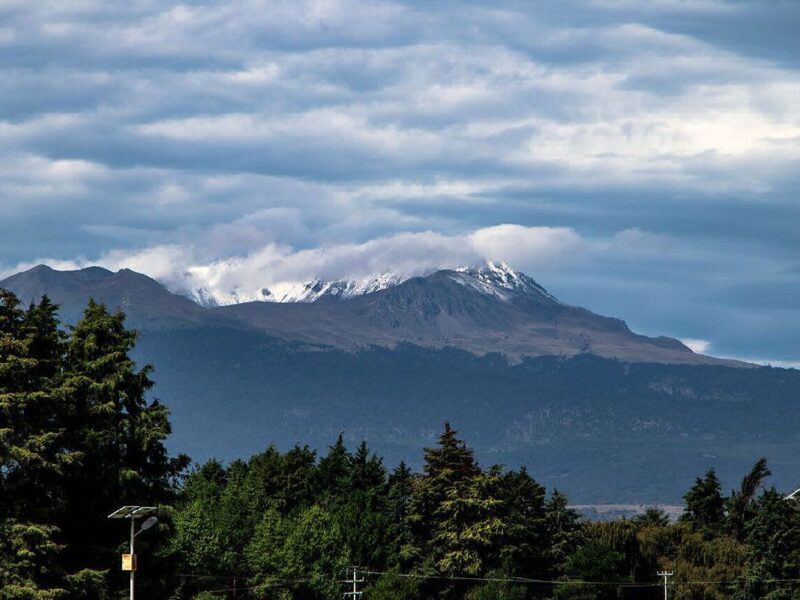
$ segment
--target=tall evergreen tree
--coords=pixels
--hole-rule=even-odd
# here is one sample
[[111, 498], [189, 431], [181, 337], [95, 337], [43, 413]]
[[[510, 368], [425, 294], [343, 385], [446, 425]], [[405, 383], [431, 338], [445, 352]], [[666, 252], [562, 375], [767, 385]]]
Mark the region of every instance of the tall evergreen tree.
[[725, 500], [721, 492], [721, 487], [714, 469], [709, 469], [703, 478], [697, 478], [694, 484], [684, 497], [686, 504], [684, 513], [681, 517], [682, 521], [689, 523], [695, 530], [704, 531], [710, 533], [719, 531], [724, 524], [725, 514]]
[[444, 430], [439, 437], [438, 446], [424, 449], [423, 476], [415, 480], [410, 515], [410, 521], [418, 538], [428, 541], [438, 522], [436, 515], [443, 503], [456, 491], [464, 489], [465, 484], [480, 473], [472, 451], [457, 436], [457, 431], [451, 428], [450, 423], [445, 423]]
[[72, 330], [67, 345], [63, 382], [58, 391], [67, 410], [66, 428], [67, 445], [77, 458], [71, 464], [66, 477], [65, 510], [59, 525], [71, 544], [69, 559], [74, 565], [105, 566], [113, 563], [113, 542], [124, 538], [124, 533], [108, 526], [104, 517], [121, 504], [160, 504], [174, 500], [177, 480], [188, 463], [188, 457], [170, 458], [163, 443], [171, 431], [167, 409], [157, 401], [148, 402], [146, 395], [153, 385], [150, 365], [139, 369], [130, 355], [136, 341], [136, 332], [126, 329], [124, 313], [112, 314], [101, 304], [90, 301], [82, 318]]
[[522, 467], [519, 471], [508, 472], [502, 478], [500, 492], [504, 505], [503, 520], [505, 524], [505, 535], [501, 559], [502, 571], [510, 575], [529, 577], [542, 577], [546, 574], [543, 568], [543, 552], [547, 542], [547, 535], [545, 517], [545, 489], [530, 476], [526, 468]]
[[69, 454], [62, 449], [64, 428], [58, 403], [54, 400], [53, 385], [59, 371], [62, 340], [55, 317], [56, 308], [47, 299], [23, 312], [16, 297], [9, 292], [0, 289], [0, 538], [0, 598], [57, 598], [67, 593], [65, 573], [56, 560], [61, 553], [61, 533], [55, 523], [62, 498], [60, 485]]

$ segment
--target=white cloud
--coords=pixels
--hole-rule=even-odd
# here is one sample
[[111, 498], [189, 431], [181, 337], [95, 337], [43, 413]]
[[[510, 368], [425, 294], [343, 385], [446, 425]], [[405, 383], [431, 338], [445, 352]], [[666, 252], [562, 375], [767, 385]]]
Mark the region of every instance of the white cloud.
[[587, 250], [587, 243], [578, 233], [568, 228], [542, 227], [528, 227], [511, 224], [504, 224], [475, 231], [469, 237], [470, 244], [480, 256], [488, 260], [502, 261], [532, 269], [546, 265], [551, 266], [565, 260], [573, 259]]
[[327, 279], [358, 278], [386, 272], [391, 272], [407, 277], [438, 268], [451, 268], [479, 263], [486, 260], [505, 261], [527, 270], [549, 267], [574, 259], [590, 247], [576, 231], [567, 228], [529, 227], [507, 224], [480, 229], [467, 234], [449, 235], [434, 232], [400, 233], [359, 243], [339, 243], [304, 249], [270, 243], [244, 255], [235, 255], [208, 262], [198, 262], [204, 253], [202, 241], [193, 246], [159, 245], [135, 251], [113, 250], [91, 262], [85, 259], [66, 261], [43, 259], [8, 270], [9, 274], [43, 262], [55, 268], [78, 268], [95, 264], [114, 270], [125, 268], [144, 273], [162, 282], [172, 290], [182, 292], [203, 288], [217, 298], [236, 292], [241, 296], [253, 296], [262, 288], [283, 284], [305, 282], [316, 277]]
[[680, 341], [685, 345], [690, 348], [693, 352], [702, 354], [706, 353], [711, 350], [712, 345], [710, 341], [701, 339], [691, 338], [681, 338]]
[[580, 236], [573, 230], [502, 225], [483, 229], [464, 235], [445, 235], [433, 232], [401, 233], [356, 244], [337, 244], [302, 250], [270, 244], [245, 256], [229, 258], [211, 263], [186, 267], [191, 287], [207, 289], [213, 296], [224, 296], [235, 292], [241, 296], [252, 296], [263, 287], [273, 287], [279, 284], [303, 282], [319, 276], [325, 279], [356, 278], [389, 272], [409, 277], [433, 269], [474, 264], [484, 260], [503, 260], [516, 264], [544, 266], [573, 257], [582, 246]]

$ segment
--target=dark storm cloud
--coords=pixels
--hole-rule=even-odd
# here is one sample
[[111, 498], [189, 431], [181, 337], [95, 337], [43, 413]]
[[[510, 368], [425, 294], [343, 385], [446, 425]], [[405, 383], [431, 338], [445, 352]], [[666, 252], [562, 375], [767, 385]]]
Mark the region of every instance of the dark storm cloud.
[[710, 341], [713, 353], [800, 362], [795, 346], [800, 314], [793, 301], [798, 292], [800, 119], [799, 5], [794, 2], [733, 2], [709, 0], [566, 0], [558, 2], [358, 2], [351, 0], [242, 0], [192, 3], [0, 2], [0, 198], [0, 264], [7, 272], [40, 259], [135, 266], [177, 286], [187, 268], [227, 286], [246, 285], [266, 270], [288, 279], [307, 276], [317, 263], [331, 275], [449, 263], [481, 256], [512, 260], [569, 301], [625, 318], [641, 331]]

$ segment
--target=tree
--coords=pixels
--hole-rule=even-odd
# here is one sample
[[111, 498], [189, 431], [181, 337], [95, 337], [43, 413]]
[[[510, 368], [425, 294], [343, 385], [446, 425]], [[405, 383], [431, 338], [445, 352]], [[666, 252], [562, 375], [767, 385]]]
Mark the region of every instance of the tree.
[[395, 571], [391, 571], [381, 576], [374, 584], [368, 587], [364, 595], [372, 600], [417, 600], [420, 596], [418, 580], [410, 577], [404, 577]]
[[567, 559], [577, 548], [584, 537], [584, 531], [578, 512], [569, 508], [567, 497], [555, 489], [545, 504], [545, 528], [547, 539], [543, 556], [547, 571], [553, 579], [565, 573]]
[[543, 553], [547, 543], [547, 535], [545, 517], [545, 489], [529, 475], [526, 468], [522, 467], [519, 471], [512, 471], [503, 475], [499, 490], [503, 502], [504, 542], [500, 558], [500, 566], [504, 573], [517, 576], [530, 577], [546, 576], [546, 572], [543, 568]]
[[771, 474], [765, 458], [761, 458], [754, 465], [749, 473], [744, 476], [739, 489], [732, 492], [727, 502], [728, 514], [728, 525], [731, 532], [739, 541], [743, 539], [747, 522], [751, 518], [753, 513], [751, 505], [764, 480]]
[[476, 477], [480, 472], [471, 449], [467, 448], [464, 442], [457, 437], [457, 431], [451, 428], [450, 423], [445, 423], [444, 431], [440, 434], [438, 446], [424, 449], [423, 476], [415, 480], [409, 519], [417, 538], [428, 541], [437, 527], [438, 520], [436, 514], [444, 502], [456, 492], [461, 490], [466, 482]]
[[457, 483], [450, 487], [446, 497], [440, 504], [434, 515], [436, 520], [432, 543], [436, 566], [439, 572], [449, 575], [465, 575], [474, 576], [484, 573], [494, 551], [504, 530], [504, 524], [500, 516], [503, 508], [503, 502], [499, 498], [498, 487], [501, 479], [498, 469], [493, 469], [486, 473], [480, 473], [469, 479]]
[[566, 572], [569, 577], [585, 583], [572, 583], [560, 585], [556, 590], [556, 598], [577, 598], [610, 599], [617, 597], [618, 589], [614, 583], [626, 579], [627, 575], [624, 571], [625, 558], [623, 554], [614, 550], [609, 546], [597, 541], [589, 541], [578, 549], [568, 560], [566, 566]]
[[800, 576], [800, 514], [793, 502], [788, 502], [773, 488], [764, 491], [753, 503], [751, 507], [752, 514], [745, 527], [744, 533], [747, 546], [748, 565], [738, 597], [743, 598], [780, 598], [785, 591], [781, 589], [780, 580], [797, 580]]
[[410, 508], [413, 492], [413, 476], [411, 471], [402, 460], [389, 477], [386, 504], [386, 511], [388, 515], [388, 536], [390, 549], [388, 562], [390, 566], [400, 568], [407, 567], [413, 564], [419, 559], [420, 549], [413, 534], [410, 519]]
[[386, 471], [380, 458], [370, 452], [366, 443], [362, 442], [352, 456], [346, 492], [337, 506], [335, 514], [350, 555], [355, 564], [369, 565], [383, 569], [388, 561], [389, 541], [389, 524], [388, 515], [385, 509], [386, 495]]
[[59, 540], [62, 534], [54, 523], [61, 501], [61, 481], [68, 456], [62, 449], [64, 428], [59, 407], [53, 395], [54, 379], [58, 376], [63, 342], [55, 317], [56, 307], [46, 298], [23, 313], [16, 297], [8, 291], [0, 290], [0, 591], [0, 598], [54, 599], [66, 595], [68, 584], [65, 573], [58, 561], [62, 546]]
[[697, 478], [695, 483], [684, 497], [686, 504], [685, 512], [681, 517], [682, 521], [689, 523], [696, 530], [706, 532], [710, 534], [717, 532], [723, 526], [725, 517], [725, 500], [721, 493], [721, 486], [714, 470], [710, 468], [706, 473], [704, 478]]
[[663, 527], [669, 525], [669, 517], [665, 511], [655, 506], [648, 506], [643, 513], [634, 516], [631, 520], [634, 525], [641, 528], [642, 527], [652, 526]]
[[340, 596], [341, 584], [338, 580], [343, 574], [351, 559], [346, 550], [340, 528], [331, 514], [319, 506], [313, 506], [299, 514], [286, 538], [282, 555], [285, 561], [282, 573], [284, 578], [302, 580], [297, 586], [301, 598], [333, 599]]
[[329, 506], [336, 503], [346, 494], [350, 480], [352, 464], [352, 456], [348, 451], [343, 441], [343, 437], [341, 433], [334, 444], [330, 446], [326, 455], [321, 458], [316, 470], [316, 487], [324, 497], [326, 505]]
[[[104, 567], [115, 562], [115, 549], [125, 538], [125, 530], [108, 527], [105, 516], [122, 504], [165, 504], [174, 501], [178, 479], [188, 465], [188, 458], [182, 455], [171, 459], [163, 443], [171, 431], [168, 409], [156, 400], [148, 401], [147, 394], [153, 385], [150, 365], [139, 369], [130, 355], [136, 341], [136, 333], [125, 328], [125, 315], [120, 312], [111, 315], [104, 305], [90, 301], [82, 318], [71, 331], [66, 348], [62, 381], [56, 391], [65, 411], [65, 442], [72, 459], [65, 471], [64, 510], [57, 523], [70, 545], [70, 551], [65, 557], [69, 568]], [[140, 542], [145, 547], [162, 541], [157, 531]], [[142, 578], [142, 590], [146, 593], [148, 582]], [[153, 552], [143, 553], [149, 561]]]

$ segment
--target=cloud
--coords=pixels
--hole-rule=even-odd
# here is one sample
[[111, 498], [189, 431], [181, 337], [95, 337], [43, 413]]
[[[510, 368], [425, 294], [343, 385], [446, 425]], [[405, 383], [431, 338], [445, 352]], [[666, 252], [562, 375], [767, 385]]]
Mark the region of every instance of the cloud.
[[[400, 233], [355, 244], [333, 244], [307, 249], [298, 249], [271, 243], [244, 254], [204, 263], [198, 260], [203, 254], [199, 246], [195, 248], [171, 245], [156, 246], [131, 252], [118, 250], [107, 253], [92, 263], [113, 269], [128, 268], [147, 274], [163, 282], [174, 291], [185, 293], [200, 289], [219, 299], [233, 295], [254, 298], [263, 287], [306, 282], [318, 276], [325, 279], [358, 278], [388, 272], [407, 277], [424, 273], [433, 269], [472, 265], [487, 260], [510, 261], [527, 267], [553, 265], [574, 259], [587, 245], [575, 231], [566, 228], [524, 227], [512, 225], [499, 225], [460, 235], [444, 235], [436, 232]], [[78, 266], [91, 264], [84, 259], [68, 263]]]
[[94, 2], [0, 2], [0, 71], [7, 93], [0, 95], [0, 261], [5, 265], [32, 264], [39, 257], [54, 257], [66, 266], [97, 262], [146, 270], [174, 286], [185, 285], [187, 271], [220, 291], [264, 279], [352, 275], [388, 268], [405, 271], [498, 256], [531, 273], [564, 299], [624, 318], [642, 332], [714, 340], [715, 352], [794, 360], [800, 312], [792, 305], [799, 284], [791, 274], [800, 250], [797, 233], [800, 150], [800, 55], [795, 51], [800, 5], [790, 0], [762, 4], [716, 0], [509, 2], [358, 2], [354, 0], [215, 0], [177, 5], [148, 0], [116, 6]]
[[694, 352], [697, 353], [704, 354], [710, 351], [712, 346], [711, 342], [707, 340], [698, 339], [690, 338], [682, 338], [680, 341]]

